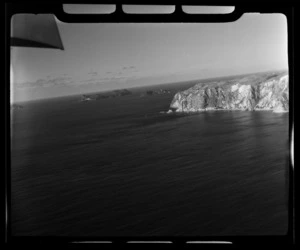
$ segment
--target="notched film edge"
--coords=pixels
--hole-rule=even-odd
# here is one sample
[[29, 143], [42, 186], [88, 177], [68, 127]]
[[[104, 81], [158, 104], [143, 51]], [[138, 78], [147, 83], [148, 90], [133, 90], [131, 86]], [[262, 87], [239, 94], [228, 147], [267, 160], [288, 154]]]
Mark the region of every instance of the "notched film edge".
[[[32, 236], [37, 238], [80, 243], [152, 243], [215, 244], [241, 243], [245, 240], [282, 243], [290, 242], [293, 226], [290, 219], [294, 212], [291, 206], [293, 177], [293, 142], [290, 138], [293, 121], [293, 107], [290, 92], [293, 88], [289, 76], [293, 69], [289, 59], [290, 46], [287, 17], [279, 12], [261, 14], [254, 11], [242, 13], [243, 8], [237, 5], [231, 14], [209, 15], [185, 14], [177, 4], [172, 14], [127, 14], [121, 12], [123, 6], [117, 5], [114, 13], [99, 16], [95, 14], [74, 15], [62, 13], [62, 6], [49, 5], [50, 12], [38, 5], [31, 11], [15, 11], [11, 4], [10, 71], [10, 126], [9, 207], [9, 236], [11, 240]], [[77, 6], [75, 11], [86, 11], [83, 7]], [[21, 5], [15, 6], [17, 10], [23, 9]], [[134, 10], [145, 11], [142, 6]]]

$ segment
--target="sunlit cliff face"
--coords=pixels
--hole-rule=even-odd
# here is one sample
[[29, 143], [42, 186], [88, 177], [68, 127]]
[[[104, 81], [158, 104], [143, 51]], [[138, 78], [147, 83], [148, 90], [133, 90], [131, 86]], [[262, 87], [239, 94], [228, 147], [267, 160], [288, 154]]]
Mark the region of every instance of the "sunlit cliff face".
[[287, 73], [282, 74], [251, 75], [250, 77], [239, 78], [226, 82], [216, 82], [204, 84], [200, 83], [184, 91], [176, 93], [171, 103], [170, 108], [174, 109], [178, 112], [193, 112], [211, 110], [271, 110], [274, 112], [289, 112], [289, 97], [288, 93], [289, 89], [289, 82]]

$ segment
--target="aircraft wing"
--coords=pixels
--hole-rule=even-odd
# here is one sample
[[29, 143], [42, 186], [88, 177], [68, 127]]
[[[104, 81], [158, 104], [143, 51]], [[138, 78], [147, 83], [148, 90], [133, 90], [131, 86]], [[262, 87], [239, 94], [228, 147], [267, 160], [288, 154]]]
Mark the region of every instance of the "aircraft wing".
[[17, 14], [12, 17], [12, 21], [11, 26], [12, 27], [11, 34], [11, 46], [32, 47], [47, 48], [51, 48], [64, 50], [58, 27], [53, 14]]

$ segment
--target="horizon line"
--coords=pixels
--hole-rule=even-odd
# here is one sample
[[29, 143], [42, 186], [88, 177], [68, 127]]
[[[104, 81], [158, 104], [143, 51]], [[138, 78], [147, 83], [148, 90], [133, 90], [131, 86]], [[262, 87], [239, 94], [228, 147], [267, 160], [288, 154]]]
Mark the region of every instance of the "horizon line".
[[87, 92], [74, 94], [64, 95], [52, 97], [38, 98], [29, 100], [19, 101], [13, 102], [11, 98], [10, 99], [10, 105], [21, 103], [25, 103], [35, 101], [47, 100], [52, 99], [67, 97], [73, 97], [82, 95], [86, 94], [101, 93], [105, 93], [116, 90], [127, 89], [145, 88], [153, 86], [164, 85], [171, 84], [175, 84], [187, 82], [198, 81], [208, 80], [212, 79], [216, 79], [224, 77], [235, 77], [247, 75], [264, 73], [275, 72], [283, 72], [287, 71], [288, 74], [289, 72], [289, 68], [285, 68], [287, 69], [276, 69], [264, 71], [258, 71], [249, 73], [245, 73], [232, 75], [225, 75], [213, 77], [200, 78], [173, 82], [164, 82], [153, 84], [140, 86], [136, 86], [121, 88], [110, 89], [110, 90]]

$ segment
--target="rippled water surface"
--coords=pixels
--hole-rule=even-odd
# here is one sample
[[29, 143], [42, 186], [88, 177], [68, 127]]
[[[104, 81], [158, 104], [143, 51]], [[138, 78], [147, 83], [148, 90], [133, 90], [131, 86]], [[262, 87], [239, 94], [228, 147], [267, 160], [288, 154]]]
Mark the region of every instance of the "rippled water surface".
[[12, 235], [95, 236], [159, 236], [264, 235], [285, 234], [287, 229], [287, 179], [288, 157], [288, 113], [233, 111], [213, 111], [190, 115], [159, 113], [167, 110], [174, 94], [169, 94], [141, 97], [139, 93], [123, 97], [87, 102], [79, 102], [80, 97], [69, 97], [24, 103], [24, 108], [13, 112], [12, 137], [11, 195]]

